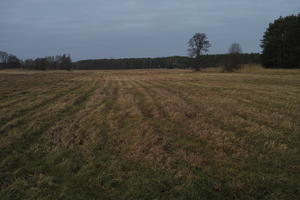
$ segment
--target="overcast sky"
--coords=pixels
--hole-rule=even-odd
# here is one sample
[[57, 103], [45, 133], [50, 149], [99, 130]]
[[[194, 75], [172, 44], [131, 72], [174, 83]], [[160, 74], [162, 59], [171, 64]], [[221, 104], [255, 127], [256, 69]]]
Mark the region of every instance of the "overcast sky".
[[206, 33], [212, 44], [209, 54], [225, 53], [232, 42], [239, 42], [244, 52], [260, 52], [259, 44], [263, 34], [269, 23], [280, 16], [300, 13], [300, 0], [0, 0], [0, 49], [16, 55], [21, 58], [33, 58], [64, 53], [70, 53], [74, 60], [96, 58], [141, 57], [157, 57], [177, 55], [186, 55], [187, 43], [188, 39], [196, 32]]

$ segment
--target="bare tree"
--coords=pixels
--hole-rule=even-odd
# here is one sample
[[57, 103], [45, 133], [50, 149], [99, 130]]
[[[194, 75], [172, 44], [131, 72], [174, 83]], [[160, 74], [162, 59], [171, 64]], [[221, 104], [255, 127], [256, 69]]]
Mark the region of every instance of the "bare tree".
[[242, 53], [242, 49], [240, 44], [238, 43], [232, 43], [230, 47], [228, 53], [229, 51], [229, 54], [227, 58], [227, 62], [226, 62], [224, 67], [224, 71], [229, 72], [231, 72], [240, 69], [242, 65], [241, 58], [240, 54]]
[[0, 51], [0, 63], [7, 63], [8, 56], [9, 56], [6, 52]]
[[235, 43], [231, 44], [231, 45], [229, 49], [229, 54], [238, 54], [242, 53], [242, 49], [240, 44], [238, 43]]
[[191, 57], [199, 58], [203, 53], [204, 52], [208, 52], [208, 49], [211, 45], [207, 38], [206, 34], [204, 33], [197, 33], [189, 40], [188, 45], [189, 47], [188, 52]]

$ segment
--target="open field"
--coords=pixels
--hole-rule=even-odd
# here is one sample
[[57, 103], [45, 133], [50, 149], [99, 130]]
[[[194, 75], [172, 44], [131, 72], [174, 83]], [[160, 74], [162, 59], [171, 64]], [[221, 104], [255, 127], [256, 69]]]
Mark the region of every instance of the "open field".
[[197, 73], [187, 70], [126, 70], [122, 71], [77, 71], [71, 72], [55, 71], [51, 72], [23, 71], [0, 71], [0, 171], [1, 199], [237, 199], [300, 199], [300, 70], [262, 70], [244, 73]]

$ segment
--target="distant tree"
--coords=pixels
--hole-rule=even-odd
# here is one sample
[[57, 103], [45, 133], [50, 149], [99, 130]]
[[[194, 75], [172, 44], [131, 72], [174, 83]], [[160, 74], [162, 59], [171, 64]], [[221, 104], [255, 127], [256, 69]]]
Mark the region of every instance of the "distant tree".
[[63, 54], [63, 56], [61, 58], [61, 69], [70, 70], [72, 69], [72, 61], [70, 55], [66, 56], [68, 55]]
[[8, 55], [6, 52], [2, 51], [0, 51], [0, 63], [7, 63]]
[[296, 68], [296, 67], [300, 68], [300, 13], [297, 15], [293, 15], [285, 17], [281, 17], [273, 22], [269, 24], [269, 26], [264, 34], [261, 46], [263, 48], [262, 57], [262, 63], [265, 67], [272, 68]]
[[241, 68], [242, 65], [241, 58], [242, 49], [240, 44], [238, 43], [232, 43], [228, 51], [229, 54], [228, 55], [227, 60], [224, 66], [224, 71], [229, 72], [231, 72]]
[[23, 68], [28, 69], [35, 69], [35, 61], [32, 59], [26, 59], [23, 64]]
[[238, 43], [235, 43], [231, 44], [231, 45], [229, 49], [229, 54], [241, 54], [242, 53], [242, 49], [240, 44]]
[[42, 58], [36, 58], [35, 60], [29, 59], [25, 60], [23, 64], [23, 68], [27, 69], [42, 70], [71, 70], [73, 66], [73, 64], [70, 55], [67, 55], [63, 54], [65, 55], [50, 56]]
[[7, 58], [7, 64], [9, 67], [10, 68], [19, 68], [21, 66], [21, 62], [17, 57], [13, 55], [9, 55]]
[[206, 34], [202, 33], [197, 33], [189, 40], [188, 44], [189, 48], [188, 51], [190, 56], [196, 58], [200, 58], [200, 57], [203, 53], [204, 52], [208, 52], [208, 49], [211, 45], [207, 38]]
[[[195, 58], [198, 60], [199, 60], [201, 55], [205, 52], [208, 52], [208, 49], [211, 45], [205, 33], [196, 33], [188, 42], [188, 53], [190, 57]], [[199, 69], [199, 65], [197, 63], [195, 69], [197, 70]]]
[[35, 59], [35, 69], [38, 70], [46, 70], [48, 65], [47, 59], [45, 58], [39, 58]]

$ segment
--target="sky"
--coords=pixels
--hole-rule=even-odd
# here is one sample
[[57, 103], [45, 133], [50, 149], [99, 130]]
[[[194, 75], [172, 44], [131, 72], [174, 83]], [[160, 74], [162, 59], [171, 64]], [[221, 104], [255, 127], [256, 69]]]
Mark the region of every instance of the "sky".
[[212, 45], [208, 54], [215, 54], [226, 53], [231, 43], [237, 42], [241, 44], [243, 52], [260, 52], [260, 41], [269, 23], [273, 22], [277, 17], [300, 13], [300, 0], [294, 0], [0, 0], [0, 50], [16, 55], [22, 59], [49, 56], [66, 53], [71, 55], [74, 60], [102, 58], [147, 57], [158, 57], [178, 55], [187, 56], [187, 41], [197, 32], [206, 33]]

